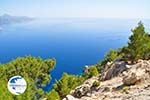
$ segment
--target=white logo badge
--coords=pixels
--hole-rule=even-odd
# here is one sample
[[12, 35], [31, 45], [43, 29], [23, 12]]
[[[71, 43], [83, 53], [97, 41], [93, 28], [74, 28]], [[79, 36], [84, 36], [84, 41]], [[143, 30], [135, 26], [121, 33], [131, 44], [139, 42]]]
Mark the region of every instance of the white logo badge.
[[25, 79], [20, 76], [15, 76], [11, 78], [10, 79], [8, 82], [8, 89], [11, 93], [15, 95], [19, 95], [24, 93], [27, 87], [27, 84], [25, 80], [23, 80]]

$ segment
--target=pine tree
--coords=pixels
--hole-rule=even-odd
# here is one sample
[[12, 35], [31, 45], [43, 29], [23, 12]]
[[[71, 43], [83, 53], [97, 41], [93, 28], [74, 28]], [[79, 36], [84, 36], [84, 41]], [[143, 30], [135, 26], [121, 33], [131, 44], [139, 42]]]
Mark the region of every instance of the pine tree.
[[66, 95], [70, 93], [70, 91], [74, 89], [78, 86], [82, 84], [84, 80], [82, 77], [78, 77], [73, 75], [70, 75], [66, 73], [64, 73], [61, 79], [56, 82], [56, 84], [54, 84], [53, 88], [59, 95], [62, 100]]
[[126, 56], [128, 59], [129, 60], [133, 62], [135, 62], [139, 59], [145, 59], [145, 52], [146, 54], [149, 49], [149, 38], [150, 40], [148, 33], [145, 32], [145, 30], [144, 26], [142, 22], [139, 22], [137, 27], [136, 28], [132, 30], [133, 36], [132, 34], [129, 38], [128, 48], [127, 46], [126, 51], [124, 51], [126, 55]]
[[[49, 83], [51, 78], [50, 77], [50, 73], [54, 67], [55, 65], [55, 60], [51, 59], [45, 60], [40, 59], [42, 58], [36, 58], [29, 56], [30, 57], [25, 57], [17, 58], [17, 59], [10, 62], [6, 64], [0, 65], [0, 85], [1, 83], [0, 92], [0, 100], [37, 100], [41, 99], [45, 95], [43, 89], [42, 91], [42, 87], [44, 87]], [[24, 94], [18, 95], [20, 96], [15, 96], [8, 91], [7, 87], [7, 83], [10, 78], [17, 75], [19, 75], [21, 76], [26, 80], [27, 84], [27, 88]]]

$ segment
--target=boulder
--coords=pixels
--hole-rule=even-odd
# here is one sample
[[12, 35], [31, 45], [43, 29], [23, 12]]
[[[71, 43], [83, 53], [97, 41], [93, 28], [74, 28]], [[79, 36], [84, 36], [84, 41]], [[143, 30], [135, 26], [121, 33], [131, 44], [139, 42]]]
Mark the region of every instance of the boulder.
[[92, 89], [91, 91], [91, 88], [94, 82], [98, 80], [98, 77], [93, 77], [87, 80], [80, 86], [78, 86], [75, 90], [71, 91], [71, 94], [76, 98], [81, 98], [83, 96], [90, 96], [87, 94], [91, 93]]
[[141, 81], [146, 79], [149, 75], [147, 74], [147, 70], [150, 68], [146, 67], [146, 65], [142, 62], [136, 64], [134, 65], [130, 65], [132, 66], [127, 72], [126, 70], [126, 74], [122, 74], [125, 76], [123, 76], [123, 80], [122, 81], [124, 85], [133, 85]]
[[82, 96], [86, 96], [90, 91], [90, 86], [88, 85], [83, 85], [79, 87], [74, 90], [73, 95], [73, 96], [77, 98], [81, 98]]
[[110, 63], [108, 62], [105, 66], [104, 71], [103, 69], [102, 73], [101, 77], [102, 75], [101, 80], [103, 81], [108, 80], [114, 77], [119, 75], [120, 74], [124, 71], [128, 69], [128, 67], [127, 67], [125, 62], [123, 61], [115, 61], [114, 63]]
[[123, 80], [123, 84], [126, 85], [133, 85], [140, 81], [140, 78], [137, 77], [135, 73], [133, 73], [129, 75], [124, 77]]

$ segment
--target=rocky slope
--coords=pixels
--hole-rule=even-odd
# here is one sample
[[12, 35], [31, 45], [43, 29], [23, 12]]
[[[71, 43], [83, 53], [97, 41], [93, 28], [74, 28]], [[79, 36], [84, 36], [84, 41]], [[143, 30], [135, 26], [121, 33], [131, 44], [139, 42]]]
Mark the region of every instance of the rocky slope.
[[[102, 72], [102, 73], [101, 77], [92, 77], [92, 78], [85, 81], [82, 85], [78, 87], [74, 90], [62, 100], [150, 100], [150, 60], [139, 60], [138, 63], [132, 65], [128, 65], [128, 64], [122, 61], [109, 62], [105, 65], [105, 69]], [[92, 85], [95, 83], [99, 83], [101, 85]]]

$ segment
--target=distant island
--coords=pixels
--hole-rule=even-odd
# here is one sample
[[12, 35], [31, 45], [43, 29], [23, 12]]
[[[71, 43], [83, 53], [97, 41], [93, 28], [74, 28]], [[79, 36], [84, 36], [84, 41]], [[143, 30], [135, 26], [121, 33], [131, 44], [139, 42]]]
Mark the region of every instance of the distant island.
[[26, 16], [12, 16], [8, 14], [3, 14], [5, 15], [0, 16], [0, 30], [2, 30], [2, 26], [5, 25], [16, 23], [28, 22], [33, 20], [35, 18], [31, 18]]

